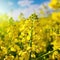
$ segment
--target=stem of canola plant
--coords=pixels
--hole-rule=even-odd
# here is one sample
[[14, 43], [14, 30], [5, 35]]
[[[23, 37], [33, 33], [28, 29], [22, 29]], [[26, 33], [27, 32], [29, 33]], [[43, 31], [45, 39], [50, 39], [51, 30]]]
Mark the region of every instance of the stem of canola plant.
[[59, 49], [55, 50], [54, 50], [47, 53], [39, 57], [43, 57], [52, 53], [58, 50]]
[[[31, 30], [30, 41], [30, 47], [32, 47], [32, 43], [33, 37], [33, 23], [34, 25], [33, 20], [32, 18], [32, 23]], [[31, 55], [32, 51], [31, 49], [30, 56], [29, 60], [31, 60]]]

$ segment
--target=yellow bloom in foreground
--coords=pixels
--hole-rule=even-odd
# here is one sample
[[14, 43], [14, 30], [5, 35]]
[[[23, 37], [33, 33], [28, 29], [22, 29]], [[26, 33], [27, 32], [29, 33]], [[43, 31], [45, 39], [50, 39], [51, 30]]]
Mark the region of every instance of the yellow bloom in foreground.
[[54, 20], [58, 20], [59, 22], [60, 16], [60, 12], [53, 12], [52, 15], [52, 19]]
[[55, 51], [52, 56], [52, 59], [56, 60], [54, 59], [60, 60], [60, 54], [56, 51]]
[[60, 51], [60, 37], [58, 36], [57, 35], [56, 40], [55, 39], [53, 43], [51, 43], [55, 46], [53, 48], [54, 50], [59, 49]]
[[58, 0], [51, 0], [50, 4], [49, 5], [51, 8], [56, 9], [60, 8], [60, 1]]
[[21, 55], [23, 60], [29, 60], [29, 53], [25, 52], [23, 52], [22, 55]]

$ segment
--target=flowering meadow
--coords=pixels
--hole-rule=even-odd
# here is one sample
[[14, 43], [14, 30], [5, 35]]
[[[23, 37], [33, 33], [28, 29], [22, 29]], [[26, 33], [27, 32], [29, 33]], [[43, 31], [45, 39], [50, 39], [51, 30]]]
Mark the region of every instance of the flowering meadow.
[[37, 17], [39, 16], [35, 14], [37, 13], [30, 14], [32, 15], [27, 18], [27, 19], [22, 16], [22, 13], [20, 17], [19, 15], [19, 19], [15, 21], [12, 17], [10, 18], [6, 15], [0, 16], [0, 60], [60, 60], [60, 10], [59, 12], [60, 8], [60, 0], [51, 0], [49, 4], [49, 7], [54, 10], [52, 13], [48, 14], [48, 16], [46, 17]]

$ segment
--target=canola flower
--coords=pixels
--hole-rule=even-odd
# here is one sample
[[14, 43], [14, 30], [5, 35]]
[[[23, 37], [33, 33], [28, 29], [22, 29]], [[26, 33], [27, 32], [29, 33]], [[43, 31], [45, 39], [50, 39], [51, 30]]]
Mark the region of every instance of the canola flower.
[[60, 7], [60, 0], [51, 0], [49, 4], [50, 7], [54, 9], [59, 9]]

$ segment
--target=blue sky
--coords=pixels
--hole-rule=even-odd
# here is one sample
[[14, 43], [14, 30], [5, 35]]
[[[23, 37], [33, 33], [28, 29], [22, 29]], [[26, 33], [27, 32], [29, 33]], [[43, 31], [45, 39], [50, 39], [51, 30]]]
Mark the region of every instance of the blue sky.
[[[0, 0], [0, 15], [1, 13], [9, 13], [10, 11], [13, 10], [13, 15], [17, 16], [18, 14], [15, 14], [21, 12], [25, 13], [26, 12], [28, 14], [31, 14], [27, 12], [31, 12], [32, 13], [33, 11], [31, 11], [37, 9], [42, 6], [41, 6], [43, 3], [46, 3], [49, 2], [50, 0]], [[48, 5], [46, 4], [46, 5]], [[23, 12], [24, 11], [24, 12]]]

